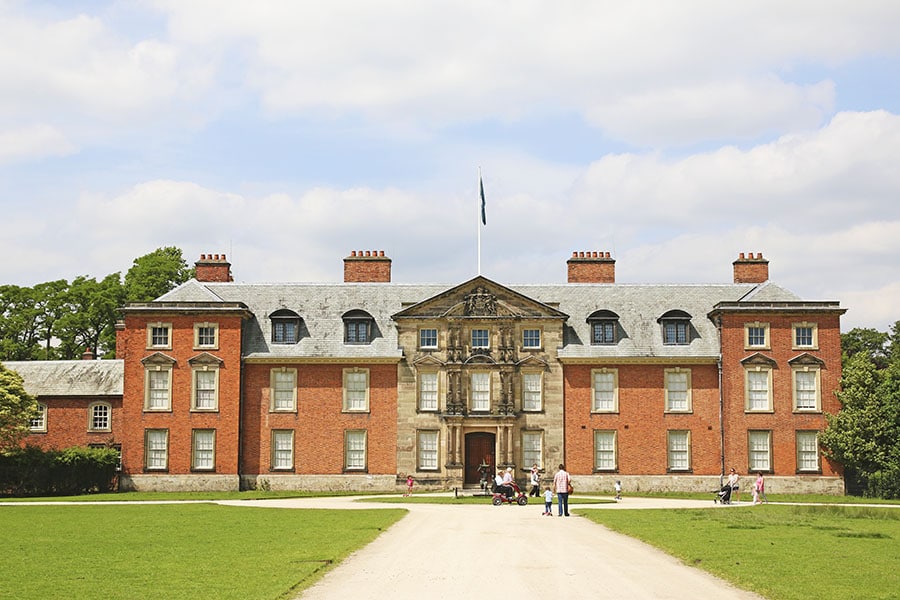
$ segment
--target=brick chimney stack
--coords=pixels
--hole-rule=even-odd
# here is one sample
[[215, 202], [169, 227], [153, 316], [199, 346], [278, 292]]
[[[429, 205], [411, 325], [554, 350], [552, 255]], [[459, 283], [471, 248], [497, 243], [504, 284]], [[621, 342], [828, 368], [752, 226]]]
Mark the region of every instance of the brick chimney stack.
[[751, 283], [755, 284], [767, 282], [769, 278], [768, 260], [764, 259], [762, 253], [755, 254], [751, 252], [746, 254], [742, 252], [737, 260], [733, 262], [734, 272], [734, 283]]
[[95, 359], [95, 356], [92, 350], [88, 346], [84, 351], [81, 357], [82, 360], [86, 360], [91, 361]]
[[573, 252], [571, 258], [567, 261], [568, 273], [568, 283], [615, 283], [615, 259], [611, 258], [610, 252]]
[[391, 279], [391, 259], [385, 256], [384, 251], [352, 251], [349, 257], [344, 258], [344, 283], [368, 282], [389, 283]]
[[199, 259], [195, 264], [195, 277], [197, 281], [204, 282], [232, 282], [231, 265], [227, 260], [225, 254], [201, 254]]

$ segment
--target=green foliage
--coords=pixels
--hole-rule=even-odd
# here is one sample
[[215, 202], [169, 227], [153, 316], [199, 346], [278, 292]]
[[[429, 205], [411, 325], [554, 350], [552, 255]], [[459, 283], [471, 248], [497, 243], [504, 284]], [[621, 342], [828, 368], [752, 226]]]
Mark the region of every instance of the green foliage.
[[135, 259], [132, 266], [125, 275], [124, 282], [127, 302], [134, 303], [149, 302], [161, 296], [180, 284], [188, 280], [194, 276], [194, 271], [183, 258], [181, 249], [174, 247], [162, 247], [148, 254]]
[[8, 369], [0, 362], [0, 453], [12, 448], [16, 448], [20, 442], [29, 432], [30, 420], [38, 416], [38, 406], [36, 400], [25, 391], [22, 377], [17, 373]]
[[849, 487], [858, 483], [865, 495], [886, 498], [900, 498], [900, 344], [898, 340], [899, 322], [893, 326], [891, 334], [874, 332], [870, 330], [853, 330], [857, 334], [850, 338], [846, 349], [841, 386], [838, 397], [842, 405], [841, 411], [834, 415], [827, 415], [828, 427], [819, 437], [826, 456], [844, 465]]
[[44, 450], [31, 446], [10, 451], [0, 457], [0, 494], [18, 496], [42, 496], [64, 494], [79, 494], [110, 491], [114, 488], [119, 457], [118, 451], [112, 448], [97, 448], [73, 447], [62, 450]]

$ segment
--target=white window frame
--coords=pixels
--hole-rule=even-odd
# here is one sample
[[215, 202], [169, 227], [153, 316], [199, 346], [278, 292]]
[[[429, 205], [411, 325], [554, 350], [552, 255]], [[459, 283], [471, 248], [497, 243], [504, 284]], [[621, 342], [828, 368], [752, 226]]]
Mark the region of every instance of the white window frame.
[[192, 432], [191, 471], [215, 471], [216, 459], [216, 429], [194, 429]]
[[687, 472], [691, 470], [691, 434], [690, 430], [667, 430], [667, 470], [671, 472]]
[[793, 406], [794, 412], [812, 413], [821, 412], [821, 390], [820, 369], [816, 367], [804, 366], [792, 368], [793, 398]]
[[[750, 350], [770, 349], [770, 327], [769, 323], [759, 322], [754, 322], [750, 323], [746, 323], [744, 327], [744, 343], [745, 349]], [[751, 343], [751, 329], [761, 329], [763, 336], [763, 342], [760, 344]]]
[[[818, 328], [817, 323], [807, 322], [792, 323], [791, 341], [793, 350], [817, 350], [819, 346], [818, 343]], [[797, 335], [799, 329], [807, 329], [811, 329], [811, 343], [807, 345], [802, 345], [798, 343]]]
[[525, 412], [539, 412], [543, 410], [543, 373], [539, 371], [525, 371], [521, 373], [522, 392], [522, 410]]
[[350, 429], [345, 431], [344, 436], [344, 471], [367, 471], [367, 430], [363, 429]]
[[278, 367], [270, 370], [270, 397], [269, 408], [270, 412], [297, 412], [298, 380], [298, 373], [296, 368]]
[[594, 430], [593, 437], [594, 471], [612, 472], [618, 470], [617, 457], [617, 430]]
[[[600, 368], [602, 369], [592, 369], [591, 374], [591, 390], [592, 394], [591, 407], [591, 412], [596, 413], [618, 413], [618, 408], [619, 396], [618, 369]], [[598, 385], [598, 378], [602, 378], [604, 386], [602, 390]], [[607, 384], [608, 381], [611, 385], [611, 390]]]
[[[163, 349], [171, 349], [173, 332], [172, 323], [155, 322], [153, 323], [147, 323], [146, 329], [147, 337], [147, 349], [154, 349], [158, 350]], [[157, 343], [154, 333], [157, 329], [166, 331], [166, 338], [165, 343]]]
[[[419, 337], [418, 341], [420, 349], [431, 350], [436, 350], [439, 346], [439, 336], [437, 328], [428, 328], [424, 327], [419, 329]], [[425, 337], [430, 337], [432, 336], [425, 333], [429, 332], [433, 333], [433, 344], [425, 343]]]
[[[169, 365], [149, 365], [145, 367], [145, 389], [144, 412], [171, 412], [172, 408], [172, 392], [173, 368]], [[154, 387], [154, 382], [159, 384], [160, 380], [164, 380], [166, 384], [166, 388]], [[166, 393], [164, 398], [161, 394], [162, 390]]]
[[796, 449], [797, 473], [816, 473], [821, 472], [821, 459], [818, 442], [818, 436], [819, 432], [815, 430], [796, 430]]
[[[676, 367], [664, 370], [665, 408], [665, 412], [670, 413], [692, 413], [692, 392], [691, 369]], [[683, 385], [684, 389], [680, 389]]]
[[748, 472], [771, 472], [772, 468], [772, 430], [748, 430]]
[[[112, 406], [109, 402], [97, 401], [89, 404], [88, 409], [88, 432], [110, 432], [112, 428]], [[105, 418], [106, 425], [97, 426], [97, 420]], [[102, 411], [105, 410], [106, 414], [104, 415], [97, 413]]]
[[[483, 349], [490, 349], [490, 330], [482, 328], [477, 328], [470, 331], [470, 338], [471, 346], [474, 350], [476, 348]], [[478, 338], [482, 337], [481, 335], [482, 331], [484, 335], [484, 343], [482, 344], [480, 340], [476, 346], [476, 332], [478, 332]]]
[[[542, 348], [543, 337], [541, 329], [537, 328], [527, 328], [522, 330], [522, 348], [526, 350], [538, 350]], [[532, 337], [528, 337], [530, 333]]]
[[[773, 370], [767, 367], [757, 365], [745, 368], [745, 412], [773, 412]], [[762, 392], [765, 392], [765, 406], [762, 406], [760, 400], [762, 396]], [[763, 379], [766, 385], [766, 390], [762, 389], [758, 386]]]
[[440, 432], [436, 430], [417, 430], [417, 471], [439, 471], [439, 465]]
[[435, 371], [419, 371], [418, 376], [417, 388], [418, 396], [418, 410], [422, 412], [435, 412], [439, 410], [439, 372]]
[[145, 429], [144, 434], [144, 469], [147, 471], [165, 471], [168, 469], [169, 433], [169, 429]]
[[488, 371], [475, 371], [470, 373], [470, 410], [473, 412], [490, 412], [491, 408], [491, 373]]
[[[196, 366], [192, 368], [192, 381], [191, 410], [198, 412], [218, 412], [219, 383], [219, 369], [210, 365], [205, 364]], [[211, 388], [205, 387], [201, 388], [201, 384], [208, 386], [211, 382]], [[201, 407], [201, 403], [209, 403], [210, 405]], [[206, 398], [207, 394], [212, 398]]]
[[370, 387], [369, 380], [369, 370], [355, 367], [343, 369], [343, 412], [369, 412], [369, 394]]
[[38, 402], [38, 416], [29, 419], [29, 431], [32, 433], [43, 433], [47, 432], [48, 416], [48, 408], [46, 403]]
[[[210, 322], [194, 323], [194, 349], [201, 350], [217, 350], [219, 345], [219, 328], [218, 323]], [[201, 329], [212, 329], [213, 338], [212, 343], [201, 339]]]
[[539, 468], [543, 468], [543, 440], [544, 432], [541, 430], [523, 430], [521, 433], [522, 457], [522, 466], [529, 466], [537, 464]]
[[270, 440], [270, 471], [290, 471], [294, 470], [294, 445], [295, 431], [292, 429], [271, 429]]

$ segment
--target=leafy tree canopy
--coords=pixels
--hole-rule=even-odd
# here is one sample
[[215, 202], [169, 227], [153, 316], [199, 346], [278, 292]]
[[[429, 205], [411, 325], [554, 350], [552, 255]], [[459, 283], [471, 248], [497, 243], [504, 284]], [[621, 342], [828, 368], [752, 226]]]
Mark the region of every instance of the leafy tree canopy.
[[900, 329], [900, 322], [896, 322], [890, 334], [872, 330], [852, 330], [847, 336], [848, 345], [844, 350], [845, 357], [841, 386], [838, 397], [842, 405], [841, 411], [835, 415], [828, 415], [828, 428], [820, 435], [820, 441], [827, 455], [844, 465], [850, 483], [859, 483], [866, 495], [893, 498], [900, 497], [900, 339], [897, 334]]
[[194, 276], [194, 269], [189, 267], [183, 257], [181, 249], [174, 247], [164, 247], [135, 259], [132, 266], [125, 275], [124, 282], [127, 302], [149, 302], [161, 296], [178, 285], [188, 280]]
[[38, 416], [38, 406], [34, 398], [27, 394], [24, 388], [22, 377], [17, 373], [8, 369], [0, 362], [0, 453], [18, 446], [19, 442], [29, 433], [30, 420]]

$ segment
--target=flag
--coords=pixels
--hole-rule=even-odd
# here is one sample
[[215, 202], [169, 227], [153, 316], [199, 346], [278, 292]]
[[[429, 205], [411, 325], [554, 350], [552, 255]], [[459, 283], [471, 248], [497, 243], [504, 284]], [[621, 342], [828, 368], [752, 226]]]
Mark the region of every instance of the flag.
[[484, 190], [483, 186], [483, 182], [481, 177], [479, 177], [480, 196], [481, 202], [481, 220], [483, 225], [486, 225], [485, 200]]

